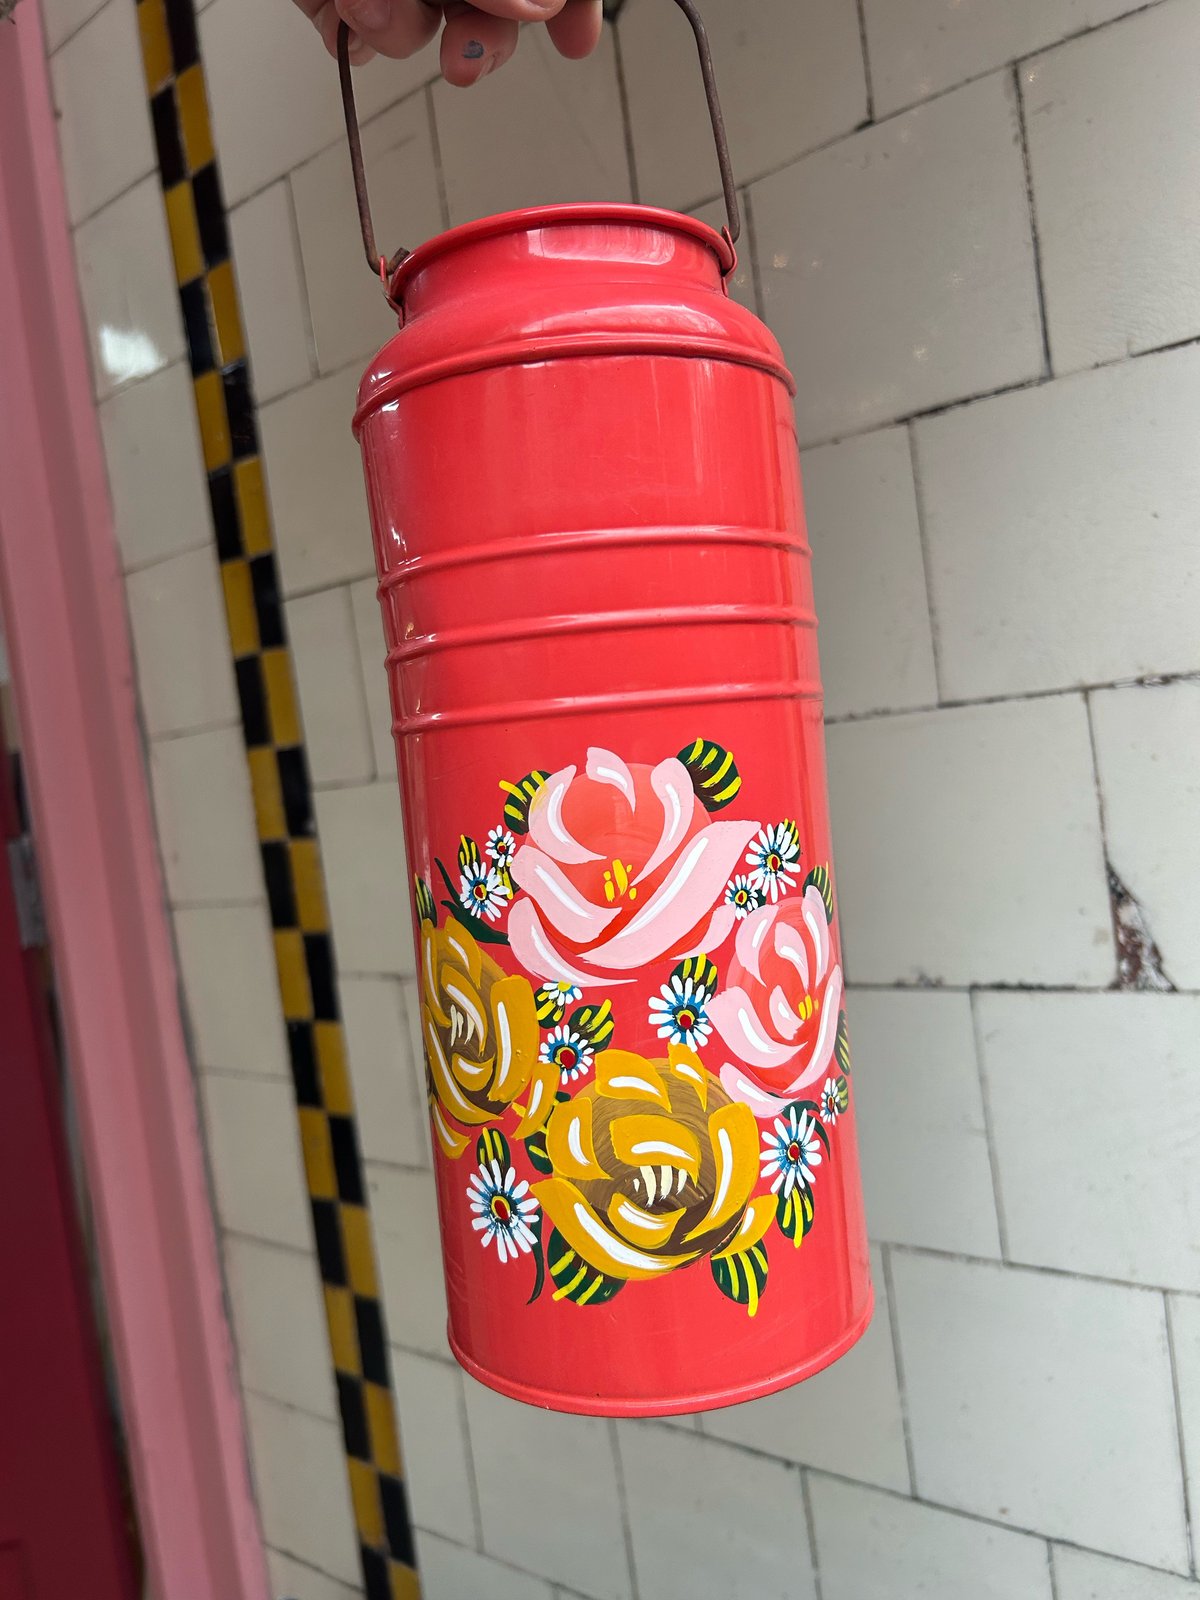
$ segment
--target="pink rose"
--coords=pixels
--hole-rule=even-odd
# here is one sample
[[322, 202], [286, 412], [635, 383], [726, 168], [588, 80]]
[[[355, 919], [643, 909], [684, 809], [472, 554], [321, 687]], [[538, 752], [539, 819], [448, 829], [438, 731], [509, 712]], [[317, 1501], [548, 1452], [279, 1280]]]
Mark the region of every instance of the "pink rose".
[[691, 777], [679, 759], [632, 767], [607, 750], [590, 748], [585, 774], [572, 765], [552, 775], [530, 806], [528, 839], [512, 858], [511, 875], [520, 891], [509, 912], [508, 933], [513, 952], [527, 970], [549, 980], [589, 987], [633, 981], [625, 975], [666, 957], [677, 959], [716, 948], [728, 937], [736, 920], [733, 908], [722, 903], [726, 884], [759, 824], [746, 821], [713, 822], [696, 796]]
[[800, 898], [761, 908], [741, 923], [725, 988], [708, 1003], [709, 1017], [737, 1061], [726, 1064], [720, 1078], [729, 1095], [748, 1104], [759, 1117], [776, 1116], [783, 1105], [825, 1073], [834, 1053], [843, 988], [842, 968], [835, 963], [829, 921], [820, 890], [811, 884]]

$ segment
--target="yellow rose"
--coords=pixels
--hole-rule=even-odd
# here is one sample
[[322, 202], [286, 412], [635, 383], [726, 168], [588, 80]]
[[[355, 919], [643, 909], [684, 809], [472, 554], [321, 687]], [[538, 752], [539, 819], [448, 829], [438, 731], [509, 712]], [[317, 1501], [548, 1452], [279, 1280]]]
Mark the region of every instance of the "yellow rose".
[[754, 1115], [746, 1105], [733, 1101], [690, 1049], [672, 1046], [669, 1061], [650, 1062], [634, 1054], [612, 1049], [597, 1056], [595, 1081], [555, 1108], [546, 1128], [546, 1150], [554, 1174], [532, 1188], [545, 1213], [579, 1260], [614, 1280], [655, 1279], [698, 1259], [750, 1251], [763, 1237], [775, 1214], [773, 1196], [751, 1197], [759, 1177], [759, 1135]]
[[467, 1129], [480, 1129], [515, 1107], [523, 1117], [514, 1135], [522, 1140], [542, 1128], [553, 1107], [559, 1075], [556, 1063], [539, 1061], [539, 1032], [534, 991], [525, 977], [506, 975], [462, 925], [453, 919], [440, 929], [422, 922], [422, 1033], [427, 1066], [432, 1124], [441, 1150], [452, 1160], [461, 1156], [471, 1141]]

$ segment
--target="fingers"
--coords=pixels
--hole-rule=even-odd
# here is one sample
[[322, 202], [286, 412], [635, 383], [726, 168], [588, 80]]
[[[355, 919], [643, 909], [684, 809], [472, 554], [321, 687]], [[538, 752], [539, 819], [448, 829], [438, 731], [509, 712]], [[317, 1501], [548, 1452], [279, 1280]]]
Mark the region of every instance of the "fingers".
[[414, 54], [435, 36], [441, 21], [441, 7], [422, 0], [332, 0], [337, 16], [348, 23], [363, 48], [394, 58], [405, 58]]
[[441, 64], [443, 75], [450, 84], [462, 87], [469, 86], [508, 60], [517, 48], [520, 27], [516, 21], [486, 13], [464, 0], [450, 0], [444, 7], [446, 22], [441, 44]]
[[[337, 30], [341, 20], [337, 13], [333, 0], [297, 0], [297, 4], [310, 17], [330, 54], [336, 56], [336, 42]], [[349, 59], [353, 65], [358, 66], [371, 59], [375, 52], [352, 31], [349, 43]]]
[[547, 30], [559, 53], [570, 59], [581, 59], [591, 53], [599, 43], [603, 24], [603, 0], [566, 0], [563, 10], [547, 21]]

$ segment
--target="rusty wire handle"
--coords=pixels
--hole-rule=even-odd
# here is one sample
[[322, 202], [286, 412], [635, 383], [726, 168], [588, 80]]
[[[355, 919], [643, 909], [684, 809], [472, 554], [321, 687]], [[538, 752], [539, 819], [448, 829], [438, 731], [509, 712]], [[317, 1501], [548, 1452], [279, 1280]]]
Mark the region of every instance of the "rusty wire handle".
[[[402, 247], [389, 259], [378, 250], [371, 213], [349, 55], [349, 27], [343, 20], [337, 29], [337, 55], [345, 124], [365, 255], [372, 275], [382, 277], [386, 285], [397, 268], [412, 251]], [[695, 38], [717, 153], [728, 223], [725, 231], [731, 245], [736, 244], [741, 232], [740, 207], [710, 42], [702, 16], [693, 0], [674, 0], [687, 18]]]

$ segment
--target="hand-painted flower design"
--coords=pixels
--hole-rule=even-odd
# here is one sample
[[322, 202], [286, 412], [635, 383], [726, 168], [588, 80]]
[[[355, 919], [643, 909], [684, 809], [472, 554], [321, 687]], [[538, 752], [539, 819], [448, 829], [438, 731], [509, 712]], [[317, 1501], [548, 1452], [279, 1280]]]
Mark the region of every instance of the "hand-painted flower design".
[[502, 874], [494, 868], [481, 864], [468, 866], [460, 876], [459, 900], [464, 909], [476, 917], [492, 921], [497, 921], [511, 897], [511, 889]]
[[532, 1251], [536, 1241], [531, 1224], [539, 1209], [526, 1180], [517, 1181], [515, 1170], [510, 1166], [504, 1171], [498, 1161], [481, 1163], [478, 1173], [472, 1174], [466, 1191], [473, 1213], [472, 1228], [481, 1235], [481, 1242], [485, 1248], [495, 1240], [498, 1257], [502, 1263]]
[[740, 924], [725, 987], [708, 1005], [709, 1016], [735, 1060], [726, 1064], [720, 1077], [727, 1093], [749, 1105], [760, 1118], [774, 1116], [803, 1088], [819, 1080], [830, 1066], [835, 1046], [843, 988], [842, 969], [837, 963], [826, 906], [819, 889], [811, 884], [800, 897], [762, 908]]
[[423, 922], [421, 959], [422, 1031], [429, 1083], [431, 1118], [440, 1149], [451, 1159], [460, 1158], [470, 1141], [463, 1129], [482, 1129], [513, 1107], [524, 1112], [515, 1136], [525, 1138], [542, 1128], [554, 1104], [559, 1078], [556, 1067], [539, 1061], [539, 1037], [533, 989], [524, 976], [508, 976], [458, 921], [450, 920], [440, 929]]
[[822, 1089], [820, 1097], [820, 1109], [822, 1118], [831, 1125], [837, 1121], [841, 1111], [836, 1081], [834, 1078], [828, 1078]]
[[511, 862], [516, 850], [516, 839], [510, 831], [502, 826], [498, 826], [489, 831], [487, 838], [487, 854], [498, 867], [507, 867]]
[[771, 1192], [776, 1195], [781, 1189], [785, 1200], [796, 1187], [808, 1188], [814, 1180], [816, 1168], [822, 1163], [822, 1149], [814, 1120], [807, 1110], [798, 1112], [796, 1106], [792, 1104], [783, 1116], [775, 1119], [771, 1130], [762, 1134], [764, 1149], [761, 1156], [763, 1177], [772, 1179]]
[[658, 1037], [694, 1050], [710, 1038], [713, 1030], [705, 1008], [711, 992], [690, 977], [683, 977], [676, 973], [660, 992], [661, 998], [651, 998], [649, 1005], [649, 1023], [657, 1029]]
[[738, 875], [731, 880], [726, 890], [725, 903], [732, 907], [738, 920], [743, 920], [764, 904], [764, 897], [746, 875]]
[[558, 1069], [564, 1085], [584, 1077], [593, 1065], [595, 1052], [589, 1041], [580, 1033], [567, 1026], [557, 1026], [542, 1044], [539, 1055], [542, 1060], [553, 1062]]
[[573, 1004], [582, 998], [582, 990], [576, 985], [566, 982], [556, 982], [541, 985], [536, 992], [536, 1004], [538, 1020], [543, 1027], [559, 1023], [563, 1020], [569, 1005]]
[[750, 1251], [764, 1236], [776, 1212], [770, 1196], [751, 1197], [759, 1176], [757, 1125], [749, 1108], [732, 1101], [691, 1050], [672, 1046], [668, 1060], [652, 1062], [626, 1051], [610, 1050], [597, 1055], [595, 1080], [554, 1110], [546, 1127], [546, 1152], [553, 1176], [532, 1186], [546, 1216], [579, 1259], [608, 1278], [624, 1281], [655, 1279], [702, 1257]]
[[795, 871], [800, 861], [801, 849], [798, 829], [795, 821], [785, 820], [761, 831], [746, 854], [745, 862], [751, 869], [749, 876], [750, 884], [759, 891], [761, 899], [777, 903], [782, 891], [795, 886], [797, 882]]
[[551, 775], [528, 803], [528, 837], [513, 857], [512, 876], [521, 892], [510, 909], [507, 929], [514, 955], [524, 968], [542, 978], [587, 988], [630, 982], [636, 970], [663, 958], [678, 958], [717, 948], [734, 928], [736, 912], [722, 901], [731, 873], [759, 826], [749, 821], [714, 822], [697, 797], [690, 773], [676, 757], [655, 765], [628, 765], [613, 752], [592, 748], [584, 772], [571, 765]]

